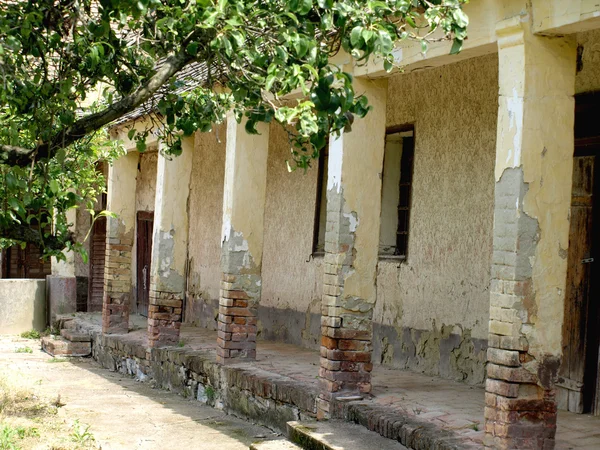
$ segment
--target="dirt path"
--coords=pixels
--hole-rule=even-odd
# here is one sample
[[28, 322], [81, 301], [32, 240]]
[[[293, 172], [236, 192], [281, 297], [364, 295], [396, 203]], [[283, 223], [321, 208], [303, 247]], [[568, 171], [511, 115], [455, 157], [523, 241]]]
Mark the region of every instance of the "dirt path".
[[276, 437], [270, 430], [231, 416], [195, 401], [188, 401], [174, 394], [152, 388], [148, 385], [102, 368], [90, 358], [74, 360], [54, 359], [39, 350], [39, 341], [0, 335], [0, 450], [12, 448], [7, 444], [3, 448], [3, 442], [13, 442], [17, 448], [62, 449], [82, 448], [121, 449], [247, 449], [250, 443]]

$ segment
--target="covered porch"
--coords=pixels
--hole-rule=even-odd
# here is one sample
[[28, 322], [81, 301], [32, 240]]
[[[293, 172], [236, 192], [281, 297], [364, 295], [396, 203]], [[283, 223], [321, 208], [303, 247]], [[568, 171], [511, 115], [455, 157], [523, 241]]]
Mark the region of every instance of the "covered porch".
[[[287, 420], [305, 419], [315, 416], [318, 381], [315, 375], [319, 362], [319, 352], [288, 344], [260, 341], [257, 345], [257, 359], [251, 362], [240, 362], [226, 367], [227, 376], [215, 377], [217, 347], [216, 332], [189, 326], [181, 327], [181, 345], [148, 352], [147, 319], [138, 315], [130, 315], [130, 331], [127, 335], [101, 336], [101, 315], [97, 313], [78, 313], [74, 319], [71, 315], [63, 317], [64, 326], [88, 332], [94, 337], [94, 357], [106, 368], [134, 376], [143, 381], [155, 383], [160, 387], [238, 414], [254, 414], [253, 419], [281, 430]], [[373, 393], [363, 399], [343, 401], [337, 409], [342, 417], [349, 421], [357, 422], [382, 435], [416, 448], [436, 442], [443, 448], [481, 448], [483, 441], [485, 389], [408, 371], [398, 370], [376, 364], [373, 371]], [[600, 417], [559, 411], [556, 441], [556, 449], [587, 449], [600, 447]], [[242, 399], [240, 394], [243, 390], [247, 398]]]

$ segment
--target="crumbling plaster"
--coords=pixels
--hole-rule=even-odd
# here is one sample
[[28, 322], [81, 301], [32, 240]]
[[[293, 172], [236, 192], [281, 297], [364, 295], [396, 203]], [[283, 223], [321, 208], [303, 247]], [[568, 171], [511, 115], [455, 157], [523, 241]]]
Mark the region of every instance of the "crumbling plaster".
[[139, 158], [136, 187], [136, 213], [139, 211], [154, 211], [157, 175], [158, 153], [157, 151], [149, 151], [139, 154]]

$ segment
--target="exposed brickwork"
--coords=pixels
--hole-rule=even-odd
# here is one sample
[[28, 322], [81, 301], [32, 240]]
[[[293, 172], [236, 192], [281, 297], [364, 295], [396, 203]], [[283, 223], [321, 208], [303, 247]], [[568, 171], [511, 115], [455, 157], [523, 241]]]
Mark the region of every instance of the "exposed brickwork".
[[354, 296], [344, 295], [345, 279], [354, 272], [354, 230], [350, 215], [344, 212], [342, 194], [331, 190], [328, 194], [328, 205], [324, 268], [324, 280], [322, 301], [320, 363], [319, 380], [321, 392], [318, 403], [319, 415], [323, 417], [330, 415], [330, 403], [332, 398], [362, 394], [371, 392], [372, 314], [372, 304]]
[[126, 333], [128, 330], [132, 283], [131, 282], [132, 243], [131, 239], [107, 238], [104, 281], [103, 316], [103, 333]]
[[152, 285], [149, 294], [148, 325], [148, 343], [150, 347], [156, 347], [164, 345], [173, 345], [178, 343], [182, 318], [183, 298], [183, 293], [161, 292], [156, 290]]
[[217, 350], [217, 362], [222, 363], [241, 358], [254, 359], [256, 355], [257, 309], [249, 292], [239, 287], [244, 285], [245, 275], [223, 274], [221, 284], [218, 321]]
[[506, 449], [553, 449], [556, 426], [556, 406], [551, 374], [546, 381], [539, 376], [549, 364], [531, 354], [528, 336], [535, 325], [530, 319], [535, 298], [532, 286], [532, 260], [539, 237], [539, 225], [523, 211], [523, 199], [527, 191], [527, 185], [523, 181], [523, 172], [519, 169], [508, 169], [496, 186], [496, 204], [494, 234], [494, 246], [490, 300], [489, 345], [487, 353], [487, 369], [485, 417], [486, 445], [491, 448]]

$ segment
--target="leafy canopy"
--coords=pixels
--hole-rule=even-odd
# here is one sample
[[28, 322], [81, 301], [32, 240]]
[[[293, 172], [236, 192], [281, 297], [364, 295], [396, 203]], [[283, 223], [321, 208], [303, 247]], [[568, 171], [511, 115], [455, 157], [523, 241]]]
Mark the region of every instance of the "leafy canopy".
[[[0, 159], [1, 182], [0, 237], [41, 245], [47, 253], [56, 255], [72, 242], [65, 211], [82, 204], [92, 205], [101, 190], [102, 178], [93, 168], [95, 161], [116, 156], [119, 149], [103, 144], [106, 126], [140, 108], [149, 113], [169, 154], [181, 153], [181, 138], [197, 131], [209, 132], [214, 123], [221, 123], [230, 110], [240, 122], [245, 116], [247, 132], [256, 134], [256, 123], [276, 121], [287, 128], [291, 143], [290, 166], [306, 168], [325, 144], [327, 135], [349, 129], [355, 116], [362, 117], [369, 111], [368, 99], [353, 90], [352, 75], [330, 61], [341, 51], [353, 56], [353, 64], [364, 64], [377, 57], [389, 72], [394, 66], [394, 49], [400, 40], [420, 41], [423, 52], [432, 40], [453, 39], [452, 53], [460, 51], [469, 20], [461, 8], [468, 0], [223, 0], [9, 0], [0, 4]], [[129, 137], [136, 140], [138, 150], [144, 151], [149, 130], [130, 130]], [[30, 233], [33, 227], [46, 231]]]

